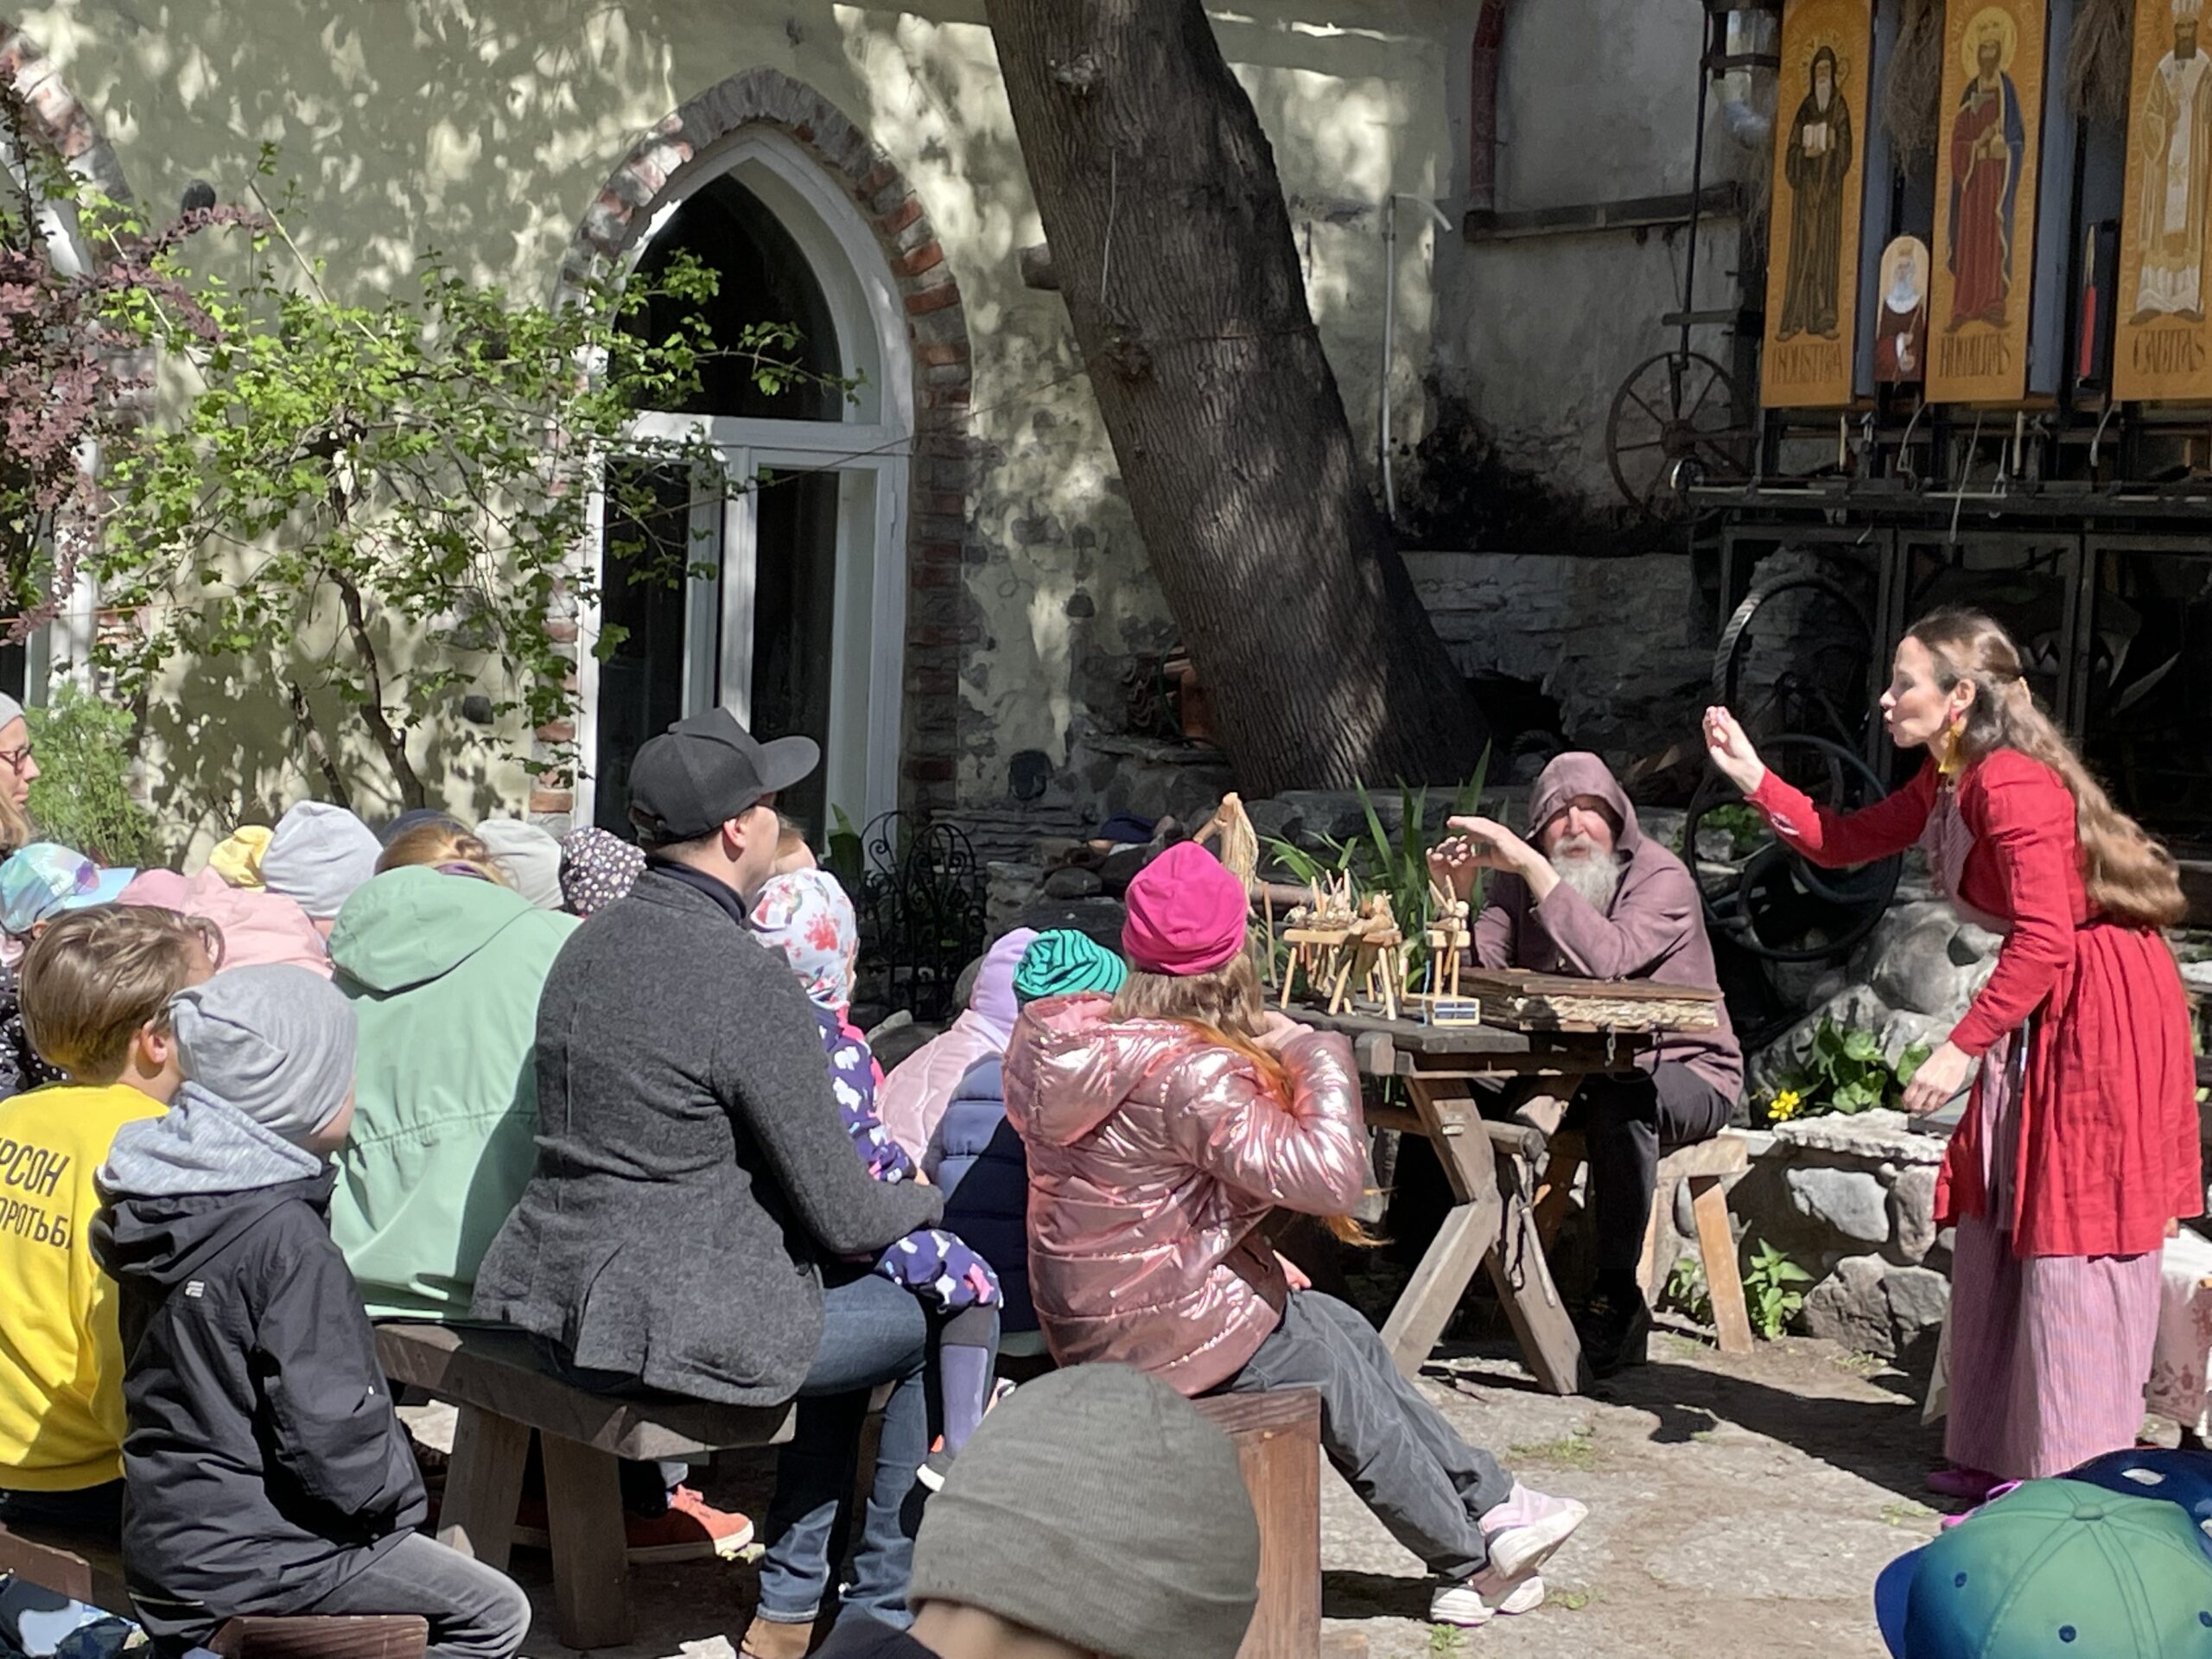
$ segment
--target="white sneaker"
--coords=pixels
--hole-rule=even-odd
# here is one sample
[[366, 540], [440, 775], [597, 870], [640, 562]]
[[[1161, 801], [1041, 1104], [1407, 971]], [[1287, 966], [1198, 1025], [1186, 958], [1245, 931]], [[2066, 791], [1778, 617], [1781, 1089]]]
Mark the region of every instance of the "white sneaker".
[[1432, 1592], [1429, 1622], [1471, 1629], [1487, 1622], [1496, 1614], [1516, 1615], [1535, 1611], [1544, 1604], [1548, 1593], [1541, 1576], [1533, 1573], [1517, 1581], [1503, 1580], [1487, 1567], [1463, 1582], [1439, 1585]]
[[1489, 1568], [1510, 1581], [1529, 1575], [1560, 1547], [1587, 1516], [1587, 1507], [1577, 1500], [1553, 1497], [1526, 1488], [1516, 1481], [1507, 1501], [1484, 1513], [1478, 1520], [1490, 1553]]

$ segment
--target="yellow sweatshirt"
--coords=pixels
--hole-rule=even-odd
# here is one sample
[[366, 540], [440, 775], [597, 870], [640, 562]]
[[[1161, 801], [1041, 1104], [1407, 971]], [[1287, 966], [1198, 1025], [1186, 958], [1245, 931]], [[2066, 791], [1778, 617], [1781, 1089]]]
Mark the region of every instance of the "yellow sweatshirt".
[[91, 1254], [89, 1230], [99, 1205], [93, 1179], [118, 1130], [128, 1122], [162, 1115], [165, 1104], [124, 1084], [101, 1086], [51, 1085], [0, 1102], [0, 1488], [54, 1491], [79, 1490], [120, 1478], [124, 1416], [115, 1284], [100, 1272]]

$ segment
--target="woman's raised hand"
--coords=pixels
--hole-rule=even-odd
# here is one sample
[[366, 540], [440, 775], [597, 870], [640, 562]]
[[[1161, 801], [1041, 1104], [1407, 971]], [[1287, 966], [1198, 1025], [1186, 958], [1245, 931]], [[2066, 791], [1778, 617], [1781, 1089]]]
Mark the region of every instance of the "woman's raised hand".
[[1766, 768], [1738, 721], [1726, 708], [1716, 706], [1707, 708], [1703, 719], [1703, 734], [1709, 756], [1716, 768], [1748, 796], [1764, 780]]

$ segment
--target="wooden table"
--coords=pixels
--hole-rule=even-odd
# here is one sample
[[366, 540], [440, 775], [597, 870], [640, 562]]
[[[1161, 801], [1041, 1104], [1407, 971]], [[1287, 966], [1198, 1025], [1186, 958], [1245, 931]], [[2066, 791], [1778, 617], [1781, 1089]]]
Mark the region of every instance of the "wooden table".
[[1348, 1035], [1363, 1074], [1404, 1079], [1414, 1109], [1370, 1108], [1370, 1125], [1423, 1136], [1434, 1147], [1455, 1202], [1384, 1326], [1382, 1337], [1401, 1371], [1414, 1376], [1434, 1347], [1479, 1265], [1487, 1267], [1531, 1370], [1541, 1386], [1559, 1395], [1580, 1392], [1582, 1352], [1538, 1238], [1528, 1189], [1541, 1161], [1525, 1170], [1513, 1154], [1539, 1151], [1542, 1137], [1519, 1123], [1484, 1122], [1473, 1086], [1478, 1079], [1547, 1078], [1560, 1099], [1570, 1098], [1588, 1075], [1627, 1071], [1655, 1040], [1650, 1033], [1581, 1033], [1517, 1031], [1486, 1026], [1440, 1026], [1353, 1014], [1333, 1015], [1294, 1004], [1289, 1014], [1310, 1027]]

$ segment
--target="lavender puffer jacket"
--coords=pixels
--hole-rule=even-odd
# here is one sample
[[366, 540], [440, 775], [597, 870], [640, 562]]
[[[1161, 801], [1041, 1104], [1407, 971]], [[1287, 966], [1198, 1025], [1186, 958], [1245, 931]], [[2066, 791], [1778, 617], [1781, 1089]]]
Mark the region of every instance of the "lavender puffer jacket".
[[1324, 1215], [1345, 1213], [1358, 1201], [1369, 1173], [1357, 1081], [1346, 1039], [1313, 1032], [1292, 1039], [1281, 1052], [1291, 1097], [1286, 1103], [1249, 1058], [1173, 1020], [1111, 1021], [1109, 999], [1081, 995], [1032, 1003], [1017, 1023], [1004, 1067], [1007, 1115], [1026, 1145], [1029, 1173], [1028, 1227], [1032, 1299], [1052, 1353], [1061, 1365], [1103, 1361], [1132, 1364], [1195, 1396], [1235, 1376], [1279, 1322], [1287, 1287], [1272, 1252], [1250, 1235], [1273, 1206]]

